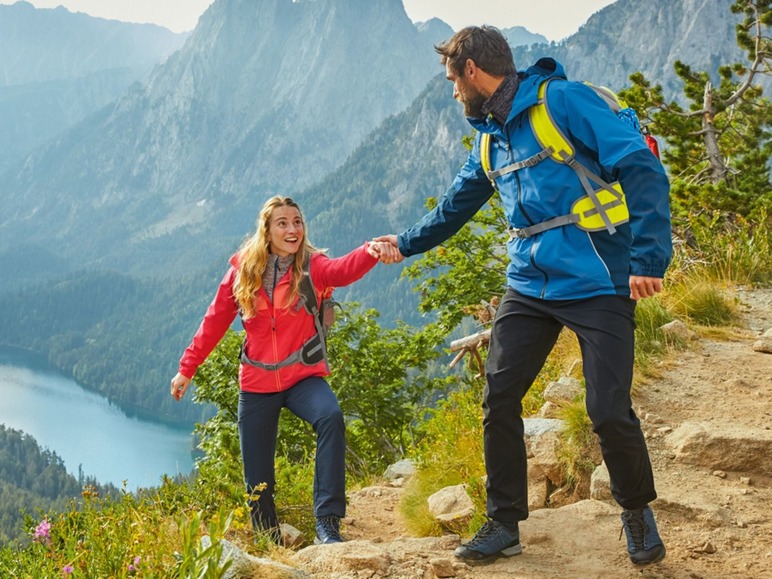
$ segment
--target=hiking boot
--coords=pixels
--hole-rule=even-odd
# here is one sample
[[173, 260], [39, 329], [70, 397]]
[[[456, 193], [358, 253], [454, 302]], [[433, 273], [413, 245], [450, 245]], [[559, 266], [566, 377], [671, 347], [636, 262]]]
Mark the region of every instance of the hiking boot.
[[468, 563], [475, 564], [491, 562], [500, 557], [509, 557], [522, 554], [522, 547], [519, 540], [519, 534], [517, 527], [514, 531], [497, 521], [489, 520], [480, 528], [472, 540], [456, 549], [454, 555]]
[[316, 536], [314, 544], [327, 544], [344, 542], [340, 534], [340, 518], [334, 515], [316, 517]]
[[665, 557], [666, 549], [658, 533], [652, 510], [647, 506], [640, 509], [630, 510], [624, 510], [621, 516], [624, 532], [626, 536], [628, 553], [632, 562], [637, 565], [645, 565], [661, 561]]

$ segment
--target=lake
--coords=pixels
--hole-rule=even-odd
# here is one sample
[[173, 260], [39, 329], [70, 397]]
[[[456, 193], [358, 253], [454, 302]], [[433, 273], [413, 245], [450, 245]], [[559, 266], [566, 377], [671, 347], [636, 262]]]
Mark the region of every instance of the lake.
[[39, 445], [56, 453], [63, 461], [67, 470], [77, 478], [80, 466], [85, 476], [94, 477], [101, 483], [112, 483], [120, 488], [126, 480], [126, 488], [133, 491], [139, 487], [158, 486], [162, 475], [188, 474], [193, 468], [192, 448], [193, 442], [190, 430], [171, 427], [129, 416], [100, 395], [86, 390], [71, 379], [32, 361], [32, 357], [27, 353], [8, 348], [0, 348], [0, 423], [34, 437]]

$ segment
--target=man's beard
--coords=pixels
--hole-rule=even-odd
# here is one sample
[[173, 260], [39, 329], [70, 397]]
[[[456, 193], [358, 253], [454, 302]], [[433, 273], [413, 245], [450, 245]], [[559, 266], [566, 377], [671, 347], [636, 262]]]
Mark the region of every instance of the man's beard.
[[483, 118], [485, 115], [482, 110], [483, 106], [487, 99], [484, 95], [476, 91], [475, 91], [470, 94], [461, 95], [460, 101], [464, 108], [464, 113], [466, 117], [475, 118]]

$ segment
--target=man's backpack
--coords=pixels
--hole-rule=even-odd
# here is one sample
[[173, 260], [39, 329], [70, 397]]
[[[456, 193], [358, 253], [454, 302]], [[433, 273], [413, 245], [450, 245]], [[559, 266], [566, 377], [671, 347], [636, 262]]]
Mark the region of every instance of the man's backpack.
[[[607, 230], [611, 234], [616, 233], [616, 226], [629, 221], [629, 213], [620, 182], [608, 183], [577, 160], [574, 155], [574, 146], [553, 120], [546, 97], [548, 84], [556, 79], [551, 78], [542, 82], [538, 89], [538, 102], [529, 109], [530, 122], [535, 136], [543, 150], [526, 159], [497, 170], [492, 170], [490, 158], [491, 134], [481, 133], [480, 152], [482, 167], [495, 189], [495, 179], [505, 174], [535, 165], [549, 157], [556, 162], [566, 164], [575, 171], [587, 195], [575, 201], [569, 214], [561, 216], [521, 229], [510, 229], [510, 236], [524, 238], [555, 228], [573, 224], [587, 231]], [[610, 89], [585, 83], [596, 92], [617, 115], [623, 121], [640, 131], [640, 124], [636, 113]]]
[[329, 372], [329, 363], [327, 357], [326, 340], [329, 330], [335, 319], [335, 307], [341, 307], [332, 297], [333, 288], [326, 288], [322, 293], [321, 300], [317, 300], [316, 294], [310, 274], [310, 256], [304, 261], [303, 272], [299, 286], [300, 298], [297, 309], [304, 308], [313, 317], [316, 330], [316, 334], [305, 342], [300, 348], [281, 361], [275, 364], [268, 364], [248, 358], [246, 354], [246, 336], [242, 343], [240, 357], [241, 362], [247, 364], [271, 371], [297, 363], [302, 363], [306, 365], [315, 365], [324, 361]]

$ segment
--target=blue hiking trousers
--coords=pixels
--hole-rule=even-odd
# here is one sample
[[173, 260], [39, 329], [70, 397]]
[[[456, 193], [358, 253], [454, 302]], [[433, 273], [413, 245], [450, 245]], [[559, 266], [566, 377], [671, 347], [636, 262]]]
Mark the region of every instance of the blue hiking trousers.
[[345, 516], [345, 427], [342, 413], [336, 397], [325, 380], [320, 377], [308, 377], [285, 391], [265, 394], [240, 391], [238, 407], [238, 424], [246, 487], [250, 494], [263, 484], [267, 487], [259, 493], [259, 497], [251, 503], [251, 514], [253, 526], [257, 529], [271, 529], [279, 525], [274, 501], [275, 481], [274, 463], [280, 411], [284, 407], [303, 420], [311, 424], [317, 436], [316, 458], [313, 495], [315, 516]]

